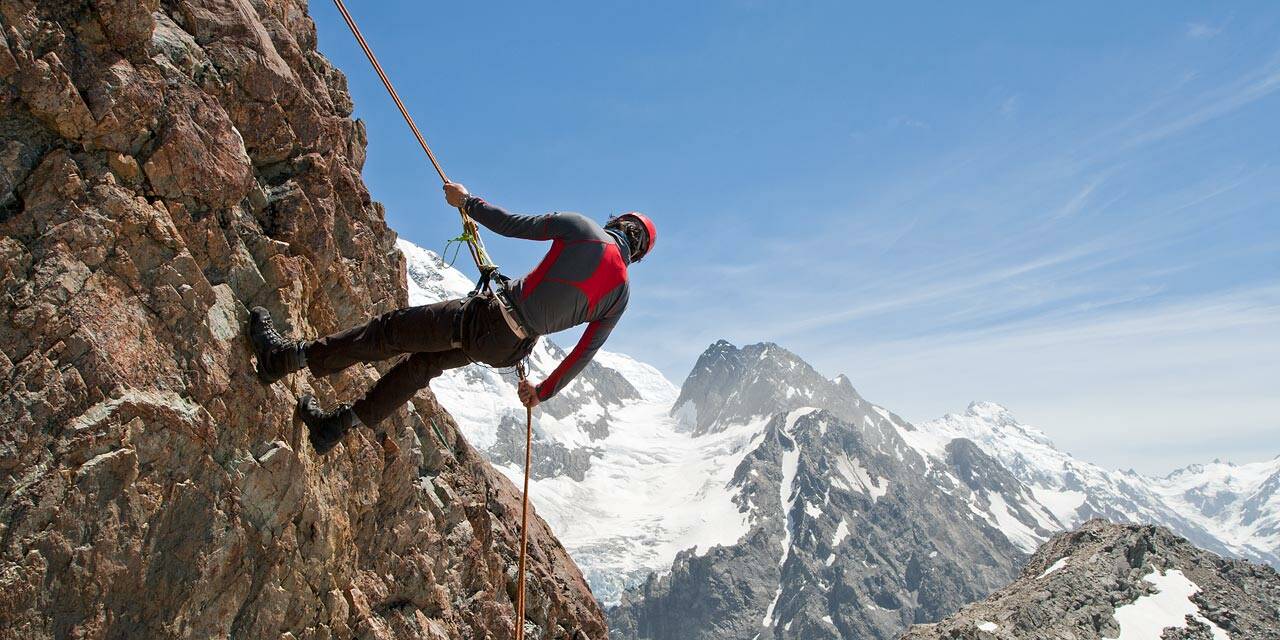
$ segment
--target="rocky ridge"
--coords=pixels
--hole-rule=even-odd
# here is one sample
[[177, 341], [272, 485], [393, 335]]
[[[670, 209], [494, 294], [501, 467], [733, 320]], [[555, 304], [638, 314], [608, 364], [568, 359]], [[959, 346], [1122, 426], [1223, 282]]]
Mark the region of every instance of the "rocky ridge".
[[[285, 328], [302, 335], [321, 335], [406, 303], [405, 264], [382, 213], [359, 177], [366, 143], [341, 74], [316, 52], [316, 31], [303, 2], [292, 0], [88, 0], [69, 2], [14, 0], [0, 4], [0, 245], [0, 423], [0, 637], [495, 638], [512, 636], [519, 498], [512, 484], [479, 456], [428, 392], [422, 394], [374, 433], [359, 431], [325, 457], [315, 455], [292, 412], [299, 394], [313, 391], [328, 405], [359, 394], [376, 377], [376, 367], [357, 367], [323, 380], [301, 373], [268, 388], [258, 384], [241, 330], [249, 305], [266, 305]], [[604, 619], [575, 565], [541, 519], [532, 519], [528, 625], [534, 638], [603, 638]]]
[[1026, 639], [1049, 640], [1094, 640], [1121, 637], [1161, 638], [1167, 640], [1280, 639], [1280, 574], [1270, 567], [1241, 560], [1230, 560], [1198, 548], [1163, 527], [1111, 524], [1099, 519], [1086, 522], [1080, 529], [1053, 537], [1028, 562], [1017, 581], [938, 623], [912, 628], [902, 640], [1001, 640]]

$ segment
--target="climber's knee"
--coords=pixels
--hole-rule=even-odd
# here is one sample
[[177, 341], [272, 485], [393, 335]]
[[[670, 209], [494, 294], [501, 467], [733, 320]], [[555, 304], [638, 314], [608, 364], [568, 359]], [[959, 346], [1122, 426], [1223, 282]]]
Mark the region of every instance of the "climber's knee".
[[410, 400], [416, 392], [428, 385], [431, 379], [443, 372], [441, 353], [416, 353], [401, 360], [380, 378], [362, 399], [353, 404], [353, 409], [361, 422], [368, 426], [373, 426], [393, 413]]

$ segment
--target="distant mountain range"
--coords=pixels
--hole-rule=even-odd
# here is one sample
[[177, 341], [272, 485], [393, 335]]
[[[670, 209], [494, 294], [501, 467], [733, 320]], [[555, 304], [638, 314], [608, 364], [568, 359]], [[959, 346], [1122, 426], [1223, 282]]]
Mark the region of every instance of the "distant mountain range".
[[[721, 340], [706, 349], [679, 390], [653, 368], [622, 354], [603, 352], [578, 380], [536, 413], [532, 500], [586, 575], [596, 595], [610, 610], [613, 638], [891, 638], [913, 624], [938, 620], [1015, 579], [1030, 553], [1056, 533], [1095, 518], [1164, 526], [1202, 547], [1229, 556], [1280, 565], [1280, 459], [1247, 465], [1199, 464], [1160, 478], [1103, 469], [1058, 450], [1042, 432], [1020, 423], [1001, 405], [973, 402], [965, 411], [915, 426], [861, 397], [844, 375], [829, 380], [787, 349], [765, 343], [740, 348]], [[523, 412], [516, 401], [512, 376], [473, 366], [447, 374], [431, 385], [473, 444], [509, 477], [519, 478], [523, 452]], [[467, 294], [472, 283], [433, 253], [400, 241], [408, 260], [411, 302], [420, 304]], [[530, 360], [536, 378], [554, 367], [564, 351], [544, 340]]]
[[957, 438], [967, 439], [996, 459], [1032, 492], [1032, 500], [1050, 511], [1063, 526], [1072, 528], [1096, 516], [1112, 521], [1159, 524], [1199, 546], [1221, 554], [1280, 566], [1280, 459], [1241, 465], [1220, 462], [1184, 467], [1162, 478], [1147, 476], [1128, 471], [1110, 471], [1062, 452], [1039, 430], [1020, 424], [1004, 407], [991, 403], [972, 403], [963, 414], [950, 414], [903, 433], [918, 450], [936, 452]]

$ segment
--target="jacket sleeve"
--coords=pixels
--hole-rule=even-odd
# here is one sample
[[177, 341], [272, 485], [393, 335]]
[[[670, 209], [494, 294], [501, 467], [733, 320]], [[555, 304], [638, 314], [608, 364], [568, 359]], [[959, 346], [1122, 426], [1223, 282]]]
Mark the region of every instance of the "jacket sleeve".
[[513, 214], [499, 207], [490, 204], [478, 197], [472, 195], [464, 203], [464, 209], [470, 217], [495, 233], [508, 237], [533, 240], [574, 239], [579, 235], [579, 228], [585, 219], [578, 214], [554, 213], [539, 215], [529, 215]]
[[604, 343], [620, 319], [621, 315], [612, 315], [589, 323], [575, 347], [557, 367], [537, 388], [539, 400], [544, 401], [552, 397], [567, 385], [591, 360]]

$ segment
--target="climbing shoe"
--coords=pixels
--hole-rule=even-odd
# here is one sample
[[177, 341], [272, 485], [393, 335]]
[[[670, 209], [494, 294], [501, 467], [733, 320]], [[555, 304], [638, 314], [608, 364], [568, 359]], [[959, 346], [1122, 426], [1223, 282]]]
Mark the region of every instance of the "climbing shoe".
[[323, 454], [334, 448], [341, 440], [348, 430], [360, 423], [350, 405], [343, 404], [328, 412], [324, 411], [316, 398], [311, 395], [304, 395], [299, 401], [298, 412], [308, 428], [312, 445], [318, 453]]
[[306, 362], [304, 344], [284, 338], [274, 328], [270, 313], [264, 307], [255, 307], [251, 310], [250, 323], [250, 336], [257, 360], [257, 375], [263, 383], [270, 384], [289, 374], [302, 368]]

